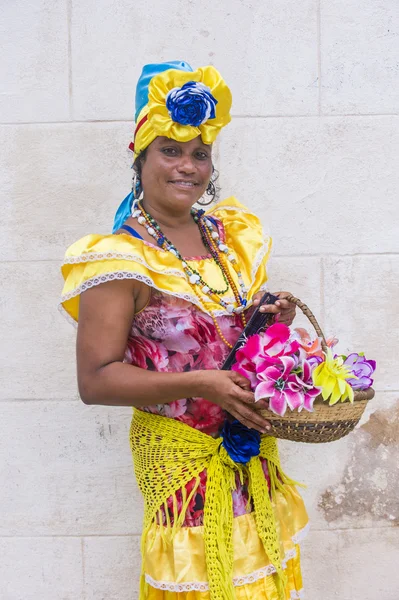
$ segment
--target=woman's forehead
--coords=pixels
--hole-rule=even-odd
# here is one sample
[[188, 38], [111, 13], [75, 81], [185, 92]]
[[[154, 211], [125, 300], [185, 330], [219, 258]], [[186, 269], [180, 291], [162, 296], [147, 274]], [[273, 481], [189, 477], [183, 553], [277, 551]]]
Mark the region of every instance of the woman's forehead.
[[160, 144], [167, 143], [173, 143], [183, 147], [196, 146], [196, 147], [200, 146], [208, 149], [212, 148], [212, 144], [207, 145], [203, 143], [201, 136], [200, 135], [195, 138], [187, 142], [181, 142], [165, 136], [159, 136], [153, 141]]

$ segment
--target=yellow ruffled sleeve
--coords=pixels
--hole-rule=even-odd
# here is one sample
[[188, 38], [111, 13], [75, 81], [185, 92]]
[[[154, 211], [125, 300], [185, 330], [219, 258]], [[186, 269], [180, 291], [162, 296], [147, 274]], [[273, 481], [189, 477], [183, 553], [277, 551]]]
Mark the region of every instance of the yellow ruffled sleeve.
[[272, 241], [271, 237], [265, 234], [262, 224], [259, 218], [232, 196], [220, 202], [207, 212], [210, 216], [216, 217], [222, 221], [225, 230], [227, 246], [233, 249], [240, 264], [244, 279], [248, 286], [248, 301], [250, 305], [254, 295], [258, 292], [266, 289], [267, 275], [266, 266], [270, 256]]
[[[60, 305], [75, 322], [79, 319], [79, 296], [89, 288], [117, 279], [133, 279], [144, 283], [150, 287], [169, 295], [177, 297], [192, 303], [205, 312], [212, 312], [217, 316], [228, 314], [222, 306], [205, 297], [199, 298], [188, 281], [178, 258], [171, 253], [127, 234], [115, 234], [107, 235], [91, 234], [82, 238], [68, 248], [61, 270], [65, 282]], [[228, 247], [234, 251], [240, 264], [244, 281], [249, 290], [249, 301], [267, 280], [265, 267], [270, 247], [270, 239], [264, 239], [261, 225], [258, 219], [232, 197], [215, 206], [209, 213], [222, 221]], [[200, 258], [191, 264], [200, 271], [205, 281], [210, 282], [217, 288], [223, 287], [223, 279], [218, 266], [212, 258]], [[230, 275], [238, 285], [237, 275], [231, 266]], [[233, 297], [229, 298], [224, 297], [225, 301], [234, 301]]]

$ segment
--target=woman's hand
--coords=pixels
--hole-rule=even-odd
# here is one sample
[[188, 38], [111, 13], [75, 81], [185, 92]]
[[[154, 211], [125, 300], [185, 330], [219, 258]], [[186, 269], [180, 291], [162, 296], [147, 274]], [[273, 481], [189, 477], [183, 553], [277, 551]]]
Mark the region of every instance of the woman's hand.
[[[269, 305], [265, 304], [260, 307], [260, 312], [264, 312], [271, 313], [276, 315], [275, 320], [288, 326], [290, 326], [295, 318], [296, 310], [296, 305], [290, 302], [285, 298], [292, 295], [290, 292], [277, 292], [273, 294], [278, 296], [279, 300], [275, 304]], [[259, 305], [261, 299], [264, 293], [259, 291], [254, 297], [253, 304], [255, 307]]]
[[268, 409], [268, 404], [266, 400], [261, 400], [255, 403], [254, 395], [251, 390], [250, 381], [235, 371], [211, 370], [196, 371], [200, 379], [200, 386], [198, 395], [220, 406], [243, 424], [260, 432], [264, 433], [271, 428], [270, 424], [258, 411]]

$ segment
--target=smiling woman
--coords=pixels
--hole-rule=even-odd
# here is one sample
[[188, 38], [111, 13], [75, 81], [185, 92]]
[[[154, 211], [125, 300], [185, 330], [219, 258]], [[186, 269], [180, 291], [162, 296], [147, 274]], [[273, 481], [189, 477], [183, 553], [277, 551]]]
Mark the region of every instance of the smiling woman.
[[192, 206], [206, 191], [212, 174], [212, 146], [203, 144], [199, 136], [188, 142], [178, 142], [162, 136], [156, 138], [152, 144], [146, 149], [145, 156], [140, 155], [136, 160], [140, 166], [139, 174], [145, 193], [145, 203], [149, 208], [155, 204], [154, 209], [158, 209], [158, 198], [161, 199], [166, 217], [174, 221], [174, 215], [177, 199], [186, 204], [185, 214], [188, 215]]
[[[221, 370], [221, 366], [245, 326], [253, 306], [258, 304], [267, 280], [266, 271], [271, 239], [265, 238], [260, 220], [232, 196], [206, 211], [194, 207], [212, 188], [212, 142], [230, 119], [231, 93], [217, 69], [210, 66], [193, 71], [185, 62], [145, 65], [137, 86], [135, 135], [130, 147], [134, 153], [134, 186], [117, 211], [112, 235], [88, 235], [69, 247], [62, 270], [65, 280], [63, 307], [78, 324], [77, 355], [79, 392], [84, 403], [134, 407], [130, 438], [137, 481], [145, 499], [140, 600], [291, 600], [302, 597], [299, 544], [307, 528], [307, 514], [293, 482], [282, 472], [275, 439], [264, 435], [270, 425], [260, 413], [268, 405], [262, 400], [256, 403], [249, 380], [239, 373]], [[285, 298], [288, 292], [278, 292], [278, 303], [261, 309], [278, 314], [281, 322], [291, 323], [295, 309]]]

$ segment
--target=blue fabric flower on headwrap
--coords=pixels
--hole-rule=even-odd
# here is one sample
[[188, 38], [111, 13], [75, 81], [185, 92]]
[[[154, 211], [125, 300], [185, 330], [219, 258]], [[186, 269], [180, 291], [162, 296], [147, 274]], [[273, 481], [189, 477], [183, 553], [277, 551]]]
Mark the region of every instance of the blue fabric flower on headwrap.
[[222, 432], [223, 441], [222, 445], [226, 450], [230, 457], [234, 462], [244, 464], [248, 462], [251, 458], [260, 454], [260, 442], [261, 440], [259, 432], [253, 429], [250, 429], [235, 419], [232, 423], [226, 420]]
[[209, 119], [215, 118], [215, 112], [217, 101], [212, 94], [209, 87], [200, 82], [190, 81], [179, 87], [174, 88], [166, 95], [166, 107], [172, 120], [183, 125], [189, 125], [194, 127], [198, 127]]

